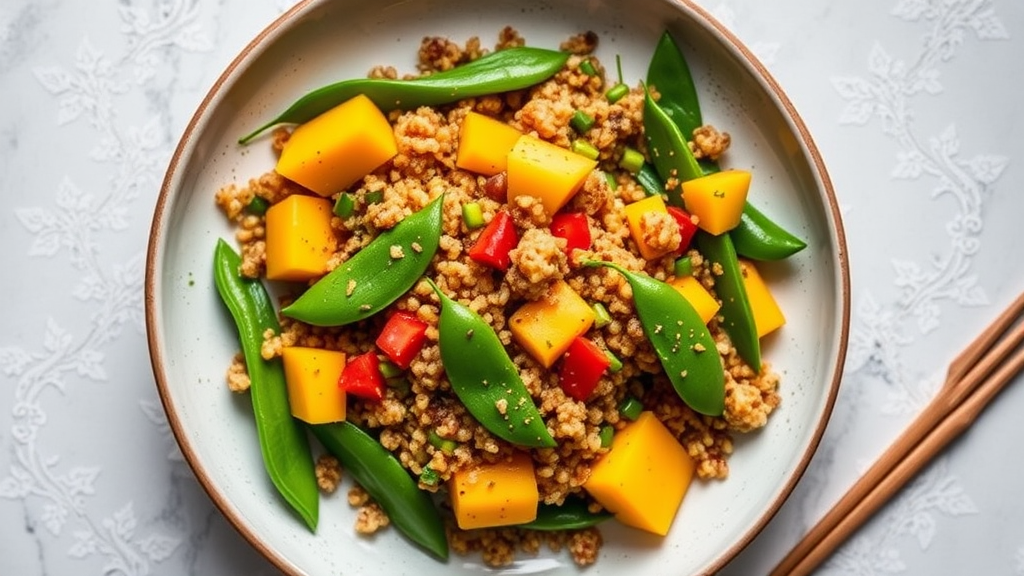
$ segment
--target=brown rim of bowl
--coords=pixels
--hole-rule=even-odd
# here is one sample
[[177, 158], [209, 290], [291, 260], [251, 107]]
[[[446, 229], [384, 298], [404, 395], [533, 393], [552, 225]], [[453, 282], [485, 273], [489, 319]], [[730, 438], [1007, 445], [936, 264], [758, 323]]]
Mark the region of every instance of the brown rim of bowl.
[[[241, 50], [218, 77], [190, 119], [169, 162], [154, 210], [147, 250], [144, 290], [144, 298], [148, 348], [159, 395], [173, 434], [185, 458], [204, 490], [227, 520], [246, 540], [278, 569], [292, 576], [301, 575], [301, 570], [272, 549], [240, 519], [232, 507], [216, 489], [204, 468], [195, 463], [195, 453], [184, 431], [175, 408], [170, 402], [157, 333], [155, 329], [155, 302], [153, 294], [156, 277], [156, 258], [162, 236], [163, 215], [169, 197], [172, 175], [199, 121], [224, 84], [267, 37], [316, 0], [301, 0], [269, 24]], [[714, 574], [735, 558], [763, 529], [779, 510], [803, 475], [820, 442], [833, 410], [843, 372], [850, 324], [850, 282], [845, 233], [834, 189], [820, 153], [796, 108], [767, 69], [745, 44], [706, 10], [691, 0], [670, 0], [700, 18], [707, 27], [715, 31], [760, 77], [780, 104], [797, 131], [823, 187], [836, 242], [840, 277], [841, 335], [824, 412], [795, 470], [775, 499], [737, 542], [723, 553], [703, 574]]]
[[805, 123], [792, 102], [772, 75], [763, 64], [743, 42], [705, 9], [690, 0], [672, 0], [677, 3], [685, 6], [702, 18], [709, 27], [715, 30], [760, 77], [780, 104], [795, 128], [821, 182], [831, 218], [836, 244], [840, 278], [840, 293], [841, 312], [840, 339], [825, 407], [817, 426], [796, 468], [775, 499], [745, 534], [712, 565], [706, 573], [710, 575], [719, 571], [739, 554], [764, 528], [780, 509], [804, 474], [819, 445], [832, 413], [842, 378], [848, 342], [850, 322], [850, 280], [847, 243], [843, 223], [834, 188], [821, 155]]
[[177, 411], [170, 401], [167, 382], [163, 369], [164, 361], [160, 348], [160, 338], [154, 328], [156, 323], [154, 288], [156, 281], [156, 261], [163, 234], [163, 217], [170, 194], [170, 188], [174, 174], [188, 143], [192, 138], [197, 125], [223, 86], [266, 38], [280, 28], [295, 15], [317, 0], [301, 0], [274, 20], [262, 30], [235, 56], [209, 89], [189, 121], [170, 159], [160, 190], [154, 211], [147, 250], [144, 290], [145, 315], [148, 345], [152, 367], [159, 395], [172, 432], [185, 458], [203, 489], [230, 524], [263, 556], [277, 568], [290, 576], [300, 576], [302, 571], [269, 546], [245, 524], [224, 496], [218, 492], [205, 469], [196, 463], [196, 455], [180, 421]]

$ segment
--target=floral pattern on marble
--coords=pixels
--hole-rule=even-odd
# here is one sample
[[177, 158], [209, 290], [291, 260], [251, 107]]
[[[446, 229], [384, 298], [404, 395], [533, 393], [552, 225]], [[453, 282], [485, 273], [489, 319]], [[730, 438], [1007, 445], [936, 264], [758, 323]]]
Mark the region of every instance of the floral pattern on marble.
[[172, 51], [207, 51], [212, 46], [201, 24], [198, 0], [155, 3], [123, 2], [116, 6], [124, 39], [124, 53], [107, 55], [88, 37], [82, 38], [69, 66], [36, 67], [35, 79], [55, 100], [55, 122], [61, 126], [84, 122], [95, 134], [95, 145], [85, 152], [93, 162], [108, 166], [112, 178], [99, 192], [83, 186], [72, 173], [63, 177], [48, 204], [14, 209], [18, 221], [33, 238], [26, 254], [38, 258], [66, 257], [76, 283], [69, 287], [71, 297], [90, 310], [91, 323], [84, 331], [71, 331], [59, 318], [49, 317], [39, 331], [40, 343], [35, 348], [24, 344], [0, 346], [0, 372], [14, 382], [11, 405], [13, 454], [10, 470], [0, 480], [0, 497], [23, 501], [27, 524], [40, 523], [56, 541], [71, 543], [66, 553], [77, 559], [101, 558], [103, 575], [149, 575], [153, 565], [167, 560], [182, 544], [183, 538], [171, 527], [162, 527], [158, 519], [139, 518], [132, 500], [103, 513], [89, 502], [102, 487], [103, 464], [65, 461], [41, 440], [49, 421], [46, 402], [53, 390], [73, 399], [81, 380], [102, 382], [110, 379], [107, 351], [128, 328], [136, 339], [144, 326], [142, 298], [145, 255], [141, 251], [121, 262], [111, 262], [102, 254], [101, 235], [127, 233], [132, 204], [155, 190], [166, 162], [168, 133], [166, 120], [157, 116], [142, 125], [125, 125], [118, 114], [120, 99], [137, 91], [142, 94]]
[[[832, 86], [847, 102], [839, 118], [842, 125], [864, 126], [877, 120], [885, 137], [894, 141], [899, 148], [889, 176], [895, 180], [928, 180], [931, 184], [930, 202], [940, 198], [953, 200], [954, 210], [943, 226], [949, 243], [943, 252], [924, 262], [901, 256], [890, 259], [897, 299], [888, 303], [870, 291], [863, 292], [856, 303], [847, 364], [846, 385], [861, 388], [882, 383], [888, 396], [883, 408], [890, 415], [914, 415], [936, 394], [943, 378], [919, 372], [904, 359], [903, 352], [919, 337], [939, 327], [943, 306], [987, 306], [988, 298], [972, 270], [972, 261], [980, 248], [986, 202], [1009, 160], [1000, 154], [967, 151], [974, 143], [962, 142], [953, 121], [937, 133], [924, 134], [914, 123], [914, 107], [917, 99], [942, 96], [941, 68], [957, 57], [957, 49], [969, 40], [985, 41], [1004, 40], [1009, 35], [989, 0], [899, 0], [890, 14], [922, 32], [921, 52], [902, 59], [876, 41], [867, 57], [867, 77], [835, 77]], [[896, 542], [912, 537], [921, 549], [927, 549], [935, 537], [940, 513], [951, 517], [978, 513], [975, 505], [959, 484], [956, 476], [941, 458], [907, 487], [870, 530], [862, 530], [830, 559], [828, 567], [849, 574], [892, 574], [907, 570]]]

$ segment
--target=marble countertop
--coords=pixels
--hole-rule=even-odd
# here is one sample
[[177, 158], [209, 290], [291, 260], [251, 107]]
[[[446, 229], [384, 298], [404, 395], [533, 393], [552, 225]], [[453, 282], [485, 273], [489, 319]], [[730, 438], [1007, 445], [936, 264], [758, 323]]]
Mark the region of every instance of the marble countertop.
[[[239, 536], [214, 507], [179, 454], [159, 404], [147, 353], [143, 312], [143, 276], [148, 228], [161, 177], [179, 134], [210, 85], [240, 48], [291, 4], [283, 0], [94, 0], [6, 0], [0, 7], [0, 241], [4, 249], [0, 294], [6, 305], [0, 335], [0, 574], [7, 576], [60, 575], [276, 574], [276, 570]], [[849, 240], [853, 309], [850, 345], [841, 392], [820, 449], [793, 494], [763, 533], [723, 573], [738, 575], [766, 574], [932, 397], [941, 383], [947, 362], [1024, 287], [1022, 218], [1024, 211], [1024, 112], [1024, 3], [1013, 0], [899, 0], [881, 3], [802, 0], [711, 0], [702, 3], [751, 47], [787, 91], [817, 141], [836, 188]], [[1024, 574], [1024, 461], [1017, 457], [1016, 439], [1024, 437], [1024, 382], [1010, 386], [972, 428], [919, 475], [819, 570], [824, 575]]]

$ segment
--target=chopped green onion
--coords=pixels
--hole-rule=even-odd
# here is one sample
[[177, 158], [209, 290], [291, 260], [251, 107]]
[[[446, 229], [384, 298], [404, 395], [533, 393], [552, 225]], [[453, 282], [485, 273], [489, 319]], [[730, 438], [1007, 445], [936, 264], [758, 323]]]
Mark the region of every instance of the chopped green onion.
[[643, 155], [635, 149], [626, 146], [618, 165], [622, 168], [634, 174], [640, 171], [645, 161]]
[[333, 209], [334, 214], [342, 219], [350, 217], [354, 213], [355, 207], [355, 200], [352, 194], [345, 192], [340, 193], [335, 202]]
[[685, 256], [676, 260], [674, 264], [674, 273], [675, 277], [680, 278], [686, 276], [691, 276], [693, 272], [693, 267], [692, 262], [689, 256]]
[[346, 219], [354, 213], [355, 205], [355, 201], [352, 196], [352, 195], [346, 192], [342, 192], [338, 197], [335, 203], [333, 210], [334, 214], [340, 218]]
[[254, 196], [246, 208], [247, 211], [257, 216], [264, 215], [269, 207], [269, 204], [267, 200], [258, 196]]
[[630, 89], [627, 85], [619, 83], [615, 85], [607, 91], [605, 96], [609, 103], [613, 104], [620, 100], [629, 93]]
[[591, 306], [595, 316], [594, 325], [597, 328], [602, 328], [610, 323], [612, 319], [609, 313], [605, 307], [601, 302], [594, 302]]
[[631, 421], [635, 421], [640, 415], [644, 408], [642, 403], [636, 397], [629, 396], [620, 404], [619, 411], [621, 416]]
[[428, 442], [433, 446], [446, 454], [451, 454], [456, 449], [457, 445], [455, 441], [441, 437], [436, 431], [432, 430], [428, 433]]
[[610, 447], [615, 431], [613, 426], [609, 425], [605, 425], [600, 429], [599, 433], [600, 443], [602, 448]]
[[385, 360], [379, 362], [378, 367], [381, 374], [385, 379], [389, 379], [402, 376], [404, 372], [400, 367], [389, 361]]
[[592, 116], [581, 110], [577, 110], [571, 118], [570, 123], [576, 131], [582, 134], [590, 130], [595, 125], [595, 120]]
[[377, 191], [370, 191], [365, 194], [365, 200], [367, 204], [375, 204], [383, 201], [384, 197], [384, 193], [381, 189]]
[[608, 369], [611, 373], [616, 373], [623, 369], [623, 362], [609, 350], [604, 350], [605, 356], [609, 359], [610, 363]]
[[624, 84], [621, 60], [621, 55], [616, 53], [616, 58], [617, 78], [619, 84]]
[[463, 220], [467, 227], [471, 230], [481, 227], [485, 224], [483, 213], [480, 204], [476, 202], [470, 202], [462, 205], [462, 214]]
[[439, 474], [429, 466], [425, 466], [422, 471], [419, 477], [420, 484], [421, 483], [428, 486], [436, 486], [441, 479]]
[[597, 75], [597, 71], [590, 59], [586, 59], [581, 61], [579, 65], [580, 70], [585, 74], [589, 76]]
[[605, 172], [605, 178], [607, 182], [609, 187], [614, 193], [618, 188], [618, 182], [615, 176], [610, 172]]
[[596, 160], [599, 156], [599, 150], [592, 144], [588, 141], [583, 139], [575, 139], [572, 143], [571, 147], [572, 151], [591, 160]]

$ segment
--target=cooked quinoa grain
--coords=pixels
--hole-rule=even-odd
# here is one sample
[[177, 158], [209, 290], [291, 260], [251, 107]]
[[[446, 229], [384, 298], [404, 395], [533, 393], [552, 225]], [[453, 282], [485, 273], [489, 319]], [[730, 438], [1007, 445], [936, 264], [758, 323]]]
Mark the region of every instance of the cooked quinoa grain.
[[[637, 397], [672, 432], [695, 462], [700, 479], [726, 479], [734, 435], [762, 428], [780, 402], [779, 377], [768, 364], [752, 368], [743, 362], [715, 318], [708, 324], [717, 346], [704, 352], [721, 356], [725, 378], [725, 412], [720, 418], [698, 414], [685, 405], [671, 386], [636, 314], [631, 287], [621, 274], [606, 268], [581, 265], [588, 260], [606, 260], [664, 281], [673, 278], [673, 258], [642, 259], [624, 216], [624, 206], [645, 197], [644, 189], [616, 165], [626, 146], [643, 151], [643, 89], [638, 85], [613, 104], [603, 95], [609, 86], [601, 62], [593, 56], [599, 36], [587, 31], [567, 39], [560, 48], [572, 54], [561, 71], [530, 89], [467, 99], [451, 105], [390, 112], [398, 154], [348, 189], [355, 205], [351, 216], [330, 219], [338, 248], [329, 259], [328, 270], [343, 264], [378, 236], [444, 193], [443, 228], [439, 248], [426, 274], [447, 294], [479, 315], [498, 335], [557, 447], [531, 451], [540, 502], [557, 505], [572, 497], [587, 497], [583, 487], [596, 461], [609, 450], [601, 445], [602, 427], [621, 429], [627, 424], [618, 409], [626, 396]], [[265, 333], [261, 354], [266, 359], [279, 358], [286, 347], [304, 346], [344, 352], [351, 357], [376, 349], [374, 340], [392, 311], [408, 311], [427, 325], [423, 347], [379, 402], [349, 396], [346, 419], [371, 431], [413, 476], [421, 478], [420, 488], [443, 496], [453, 475], [481, 464], [505, 460], [518, 449], [483, 428], [453, 393], [440, 358], [438, 339], [439, 302], [430, 286], [421, 280], [383, 312], [349, 327], [315, 327], [282, 316], [280, 331]], [[565, 209], [586, 215], [591, 241], [589, 248], [566, 254], [566, 240], [551, 233], [551, 217], [538, 199], [524, 194], [508, 205], [506, 175], [482, 176], [456, 168], [461, 125], [470, 111], [494, 117], [519, 130], [566, 148], [577, 138], [585, 138], [598, 152], [598, 168], [586, 178]], [[588, 330], [587, 337], [622, 361], [621, 370], [605, 373], [585, 403], [570, 398], [558, 384], [557, 366], [547, 370], [513, 338], [508, 319], [520, 305], [546, 297], [552, 284], [563, 280], [586, 302], [603, 304], [610, 318], [606, 325]], [[448, 539], [456, 554], [478, 554], [488, 567], [508, 566], [519, 555], [536, 555], [544, 548], [567, 553], [579, 567], [597, 561], [603, 541], [599, 528], [547, 533], [505, 527], [460, 531], [447, 510]], [[273, 204], [291, 195], [312, 193], [271, 170], [242, 184], [227, 184], [215, 193], [215, 203], [234, 227], [242, 255], [241, 274], [255, 279], [266, 271], [266, 220], [246, 210], [254, 197]], [[478, 203], [486, 224], [501, 210], [507, 210], [520, 236], [507, 271], [494, 271], [467, 256], [484, 229], [468, 229], [461, 217], [462, 205]], [[447, 70], [495, 51], [526, 43], [517, 30], [506, 26], [491, 49], [474, 37], [461, 45], [445, 37], [424, 37], [418, 51], [417, 76]], [[643, 242], [662, 254], [679, 250], [682, 236], [674, 217], [648, 212], [641, 221]], [[387, 514], [358, 485], [347, 493], [348, 504], [356, 510], [355, 531], [371, 535], [389, 525]], [[730, 136], [709, 125], [696, 129], [689, 144], [698, 158], [718, 159], [730, 145]], [[320, 489], [329, 494], [338, 488], [342, 470], [336, 458], [324, 455], [317, 460], [316, 473]], [[708, 266], [697, 250], [689, 249], [694, 277], [713, 294], [721, 266]], [[231, 360], [226, 377], [229, 388], [239, 393], [250, 386], [241, 354]], [[389, 257], [396, 261], [423, 252], [421, 244], [390, 246]], [[578, 134], [569, 122], [578, 110], [595, 119], [585, 134]], [[386, 63], [367, 72], [372, 78], [408, 78]], [[288, 141], [289, 129], [274, 130], [270, 146], [279, 153]], [[517, 408], [504, 399], [495, 403], [494, 411], [507, 416]], [[296, 286], [279, 304], [287, 305], [304, 287]], [[424, 482], [420, 476], [428, 467], [439, 481]], [[587, 59], [598, 73], [590, 76], [580, 68]], [[345, 287], [349, 296], [358, 287], [351, 282]]]
[[340, 483], [342, 471], [340, 463], [335, 456], [324, 454], [318, 457], [315, 466], [315, 471], [318, 487], [324, 492], [329, 494], [334, 492]]

